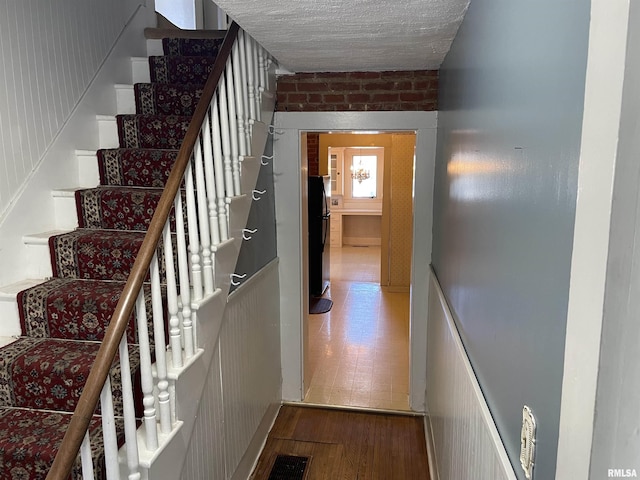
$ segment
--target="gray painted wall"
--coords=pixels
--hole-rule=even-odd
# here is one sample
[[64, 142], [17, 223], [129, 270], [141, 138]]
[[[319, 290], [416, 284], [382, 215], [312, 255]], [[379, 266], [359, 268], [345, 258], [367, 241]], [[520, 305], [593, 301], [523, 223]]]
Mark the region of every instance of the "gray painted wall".
[[637, 318], [640, 305], [640, 243], [638, 239], [640, 235], [640, 164], [637, 160], [640, 156], [640, 3], [631, 1], [629, 5], [630, 17], [628, 42], [617, 159], [615, 174], [611, 221], [611, 229], [599, 370], [590, 478], [607, 478], [609, 469], [635, 469], [640, 476], [640, 412], [637, 405], [640, 400], [640, 377], [638, 373], [640, 362], [640, 323]]
[[[265, 191], [265, 194], [256, 194], [260, 199], [252, 202], [247, 222], [247, 229], [258, 230], [253, 234], [247, 233], [252, 239], [243, 241], [234, 272], [239, 275], [247, 275], [244, 279], [236, 281], [245, 282], [277, 256], [276, 235], [275, 200], [273, 171], [273, 159], [269, 160], [265, 159], [266, 165], [261, 165], [255, 189], [259, 191]], [[273, 156], [273, 135], [268, 135], [264, 156]], [[230, 291], [234, 291], [238, 286], [231, 285]]]
[[522, 2], [473, 0], [440, 72], [439, 125], [435, 189], [433, 266], [452, 310], [466, 348], [514, 468], [524, 478], [519, 462], [522, 405], [530, 405], [539, 422], [535, 479], [554, 478], [560, 408], [564, 346], [586, 64], [590, 3], [581, 0]]

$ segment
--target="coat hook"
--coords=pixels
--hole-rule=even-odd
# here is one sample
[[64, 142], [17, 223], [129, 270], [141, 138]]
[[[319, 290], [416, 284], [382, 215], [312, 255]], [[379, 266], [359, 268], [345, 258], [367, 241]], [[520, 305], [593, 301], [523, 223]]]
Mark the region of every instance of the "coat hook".
[[264, 162], [265, 158], [267, 160], [272, 160], [274, 156], [273, 155], [269, 156], [265, 155], [262, 155], [261, 160], [261, 165], [267, 165], [270, 163], [268, 162]]
[[[253, 200], [257, 201], [261, 199], [261, 194], [262, 195], [266, 194], [266, 190], [256, 190], [254, 189], [252, 193], [252, 196]], [[256, 194], [260, 195], [260, 196], [256, 197]]]
[[230, 275], [231, 279], [231, 283], [233, 286], [237, 286], [241, 284], [243, 282], [238, 282], [234, 281], [234, 278], [244, 279], [247, 275], [246, 273], [241, 275], [239, 275], [234, 273]]
[[[259, 229], [251, 229], [245, 228], [242, 230], [243, 234], [242, 235], [244, 240], [250, 240], [252, 237], [252, 234], [255, 234], [258, 230]], [[251, 234], [251, 235], [246, 235], [247, 233]]]

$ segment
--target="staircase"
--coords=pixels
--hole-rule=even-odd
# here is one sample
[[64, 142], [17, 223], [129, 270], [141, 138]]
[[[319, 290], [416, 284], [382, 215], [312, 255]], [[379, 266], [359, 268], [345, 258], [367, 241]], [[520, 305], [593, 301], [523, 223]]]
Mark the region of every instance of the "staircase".
[[[0, 478], [45, 479], [69, 427], [78, 418], [89, 427], [80, 454], [73, 463], [71, 478], [117, 478], [120, 470], [131, 478], [146, 478], [164, 449], [169, 450], [178, 430], [193, 428], [193, 419], [183, 423], [175, 404], [198, 402], [198, 398], [176, 399], [180, 380], [201, 357], [212, 357], [206, 346], [218, 333], [242, 237], [274, 107], [273, 81], [268, 54], [242, 31], [234, 44], [224, 44], [222, 38], [167, 38], [149, 43], [152, 54], [145, 63], [132, 58], [135, 85], [116, 85], [119, 115], [99, 118], [102, 138], [113, 144], [94, 152], [78, 152], [96, 160], [101, 184], [93, 188], [63, 190], [55, 193], [63, 227], [76, 212], [77, 229], [37, 236], [50, 257], [52, 278], [26, 288], [23, 281], [15, 297], [22, 335], [0, 349]], [[85, 405], [85, 383], [95, 378], [91, 372], [97, 357], [103, 358], [110, 345], [119, 350], [114, 361], [106, 356], [107, 383], [96, 387], [101, 401], [90, 418], [83, 414], [71, 417], [78, 404]], [[159, 224], [157, 244], [143, 243], [156, 209], [164, 203], [167, 219]], [[134, 279], [138, 252], [146, 252], [149, 262]], [[177, 192], [167, 203], [162, 189], [173, 182]], [[198, 315], [206, 313], [214, 327], [198, 326]], [[227, 48], [228, 63], [215, 67], [221, 49]], [[185, 164], [185, 173], [170, 173], [180, 158]], [[210, 73], [217, 68], [222, 80], [207, 83]], [[193, 127], [191, 123], [198, 108], [204, 119]], [[208, 91], [213, 100], [198, 107], [198, 102]], [[191, 151], [184, 150], [185, 137], [193, 136]]]

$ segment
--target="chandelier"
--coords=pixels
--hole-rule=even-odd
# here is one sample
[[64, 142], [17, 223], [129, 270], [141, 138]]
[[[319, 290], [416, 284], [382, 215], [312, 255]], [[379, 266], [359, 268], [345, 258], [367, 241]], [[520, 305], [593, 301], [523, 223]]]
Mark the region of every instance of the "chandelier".
[[370, 171], [362, 167], [362, 163], [361, 159], [356, 169], [352, 164], [351, 171], [351, 175], [352, 179], [357, 180], [359, 183], [370, 178]]

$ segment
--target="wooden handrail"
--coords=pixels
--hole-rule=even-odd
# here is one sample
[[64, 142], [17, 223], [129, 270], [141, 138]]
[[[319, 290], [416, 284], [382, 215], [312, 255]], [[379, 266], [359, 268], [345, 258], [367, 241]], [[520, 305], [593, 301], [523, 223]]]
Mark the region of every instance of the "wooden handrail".
[[228, 30], [182, 143], [175, 163], [168, 178], [163, 192], [120, 298], [105, 334], [94, 363], [58, 452], [46, 479], [51, 480], [67, 480], [69, 476], [99, 399], [101, 391], [109, 373], [136, 302], [169, 216], [189, 162], [212, 99], [231, 53], [233, 45], [238, 35], [239, 27], [234, 21]]

